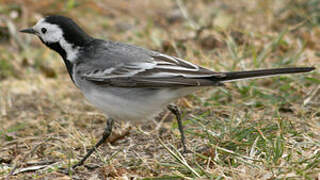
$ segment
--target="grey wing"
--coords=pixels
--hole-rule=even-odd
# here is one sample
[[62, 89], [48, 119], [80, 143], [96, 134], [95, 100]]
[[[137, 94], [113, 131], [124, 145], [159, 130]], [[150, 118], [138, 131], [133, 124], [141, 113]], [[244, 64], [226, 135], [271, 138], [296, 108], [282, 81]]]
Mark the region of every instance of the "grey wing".
[[225, 77], [225, 73], [218, 73], [204, 68], [178, 58], [152, 51], [149, 51], [141, 48], [129, 46], [124, 48], [121, 46], [122, 50], [117, 47], [115, 51], [108, 51], [107, 56], [97, 61], [93, 61], [95, 64], [86, 64], [80, 71], [81, 78], [94, 83], [102, 85], [118, 87], [168, 87], [201, 86], [206, 86], [218, 84], [220, 83], [211, 79]]

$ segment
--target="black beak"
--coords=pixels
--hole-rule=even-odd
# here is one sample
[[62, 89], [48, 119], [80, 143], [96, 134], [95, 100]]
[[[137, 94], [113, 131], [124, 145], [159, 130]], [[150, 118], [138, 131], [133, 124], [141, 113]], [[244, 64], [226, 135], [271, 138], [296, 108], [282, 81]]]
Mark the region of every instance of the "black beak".
[[32, 28], [29, 28], [25, 29], [19, 31], [23, 33], [36, 34], [36, 31]]

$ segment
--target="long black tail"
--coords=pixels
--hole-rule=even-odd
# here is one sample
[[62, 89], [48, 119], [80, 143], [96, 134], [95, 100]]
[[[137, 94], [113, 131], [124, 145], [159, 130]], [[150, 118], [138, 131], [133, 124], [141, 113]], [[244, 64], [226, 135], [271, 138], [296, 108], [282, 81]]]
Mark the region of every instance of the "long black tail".
[[314, 67], [294, 67], [292, 68], [282, 68], [268, 69], [254, 70], [246, 71], [226, 72], [225, 73], [226, 76], [218, 79], [221, 82], [227, 82], [245, 79], [250, 79], [267, 77], [280, 75], [283, 74], [289, 74], [298, 73], [309, 72], [315, 69]]

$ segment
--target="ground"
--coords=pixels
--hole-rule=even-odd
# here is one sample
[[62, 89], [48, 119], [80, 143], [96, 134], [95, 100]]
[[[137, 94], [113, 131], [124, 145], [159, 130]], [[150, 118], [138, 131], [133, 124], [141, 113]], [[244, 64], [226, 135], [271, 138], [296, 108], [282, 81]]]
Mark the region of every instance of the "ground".
[[[199, 0], [195, 1], [171, 0], [154, 1], [150, 0], [132, 0], [64, 1], [0, 0], [0, 179], [124, 179], [128, 178], [189, 179], [320, 179], [320, 75], [319, 71], [320, 33], [320, 0], [315, 0], [251, 1], [237, 0]], [[49, 14], [61, 14], [71, 17], [93, 36], [137, 45], [180, 57], [192, 62], [217, 71], [232, 71], [265, 68], [300, 66], [313, 66], [318, 69], [310, 73], [230, 83], [224, 86], [205, 89], [181, 99], [176, 102], [182, 109], [188, 147], [191, 153], [181, 155], [181, 147], [179, 133], [175, 119], [169, 112], [165, 111], [153, 122], [136, 124], [122, 121], [116, 122], [116, 128], [111, 138], [90, 157], [84, 166], [72, 171], [70, 167], [81, 159], [84, 153], [97, 142], [103, 131], [105, 123], [105, 116], [87, 102], [79, 90], [73, 85], [59, 56], [42, 45], [39, 39], [19, 33], [19, 29], [30, 27], [40, 18]]]

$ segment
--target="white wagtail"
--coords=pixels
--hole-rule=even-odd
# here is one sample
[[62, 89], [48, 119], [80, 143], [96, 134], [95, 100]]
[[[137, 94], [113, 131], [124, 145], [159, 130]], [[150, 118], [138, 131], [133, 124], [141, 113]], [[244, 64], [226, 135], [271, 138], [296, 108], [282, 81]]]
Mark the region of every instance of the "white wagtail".
[[37, 22], [32, 28], [21, 30], [21, 32], [33, 34], [37, 35], [44, 44], [61, 55], [71, 78], [74, 83], [82, 92], [89, 101], [107, 114], [109, 118], [102, 138], [99, 141], [82, 159], [75, 167], [83, 164], [86, 159], [104, 142], [111, 133], [113, 124], [113, 119], [117, 119], [127, 121], [136, 121], [149, 120], [153, 118], [167, 106], [176, 116], [184, 150], [186, 151], [183, 129], [179, 109], [169, 103], [181, 97], [191, 93], [203, 87], [214, 86], [220, 85], [225, 82], [278, 75], [283, 74], [307, 72], [314, 70], [314, 67], [302, 67], [267, 69], [237, 72], [216, 72], [175, 57], [167, 55], [154, 51], [135, 46], [112, 41], [93, 38], [86, 33], [71, 19], [67, 17], [54, 15], [46, 17]]

